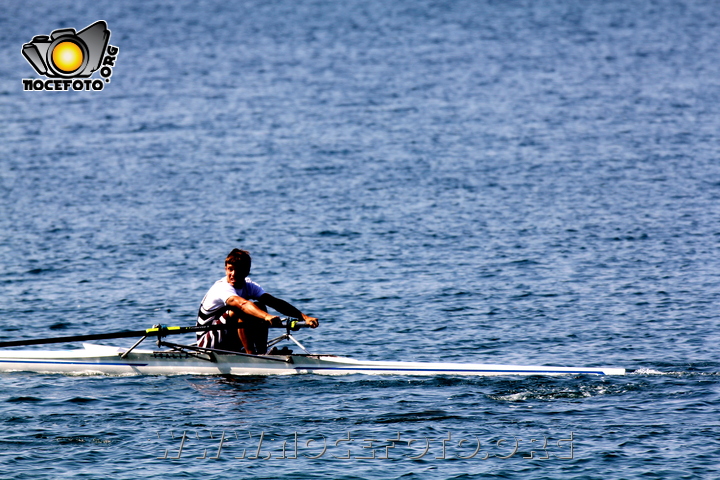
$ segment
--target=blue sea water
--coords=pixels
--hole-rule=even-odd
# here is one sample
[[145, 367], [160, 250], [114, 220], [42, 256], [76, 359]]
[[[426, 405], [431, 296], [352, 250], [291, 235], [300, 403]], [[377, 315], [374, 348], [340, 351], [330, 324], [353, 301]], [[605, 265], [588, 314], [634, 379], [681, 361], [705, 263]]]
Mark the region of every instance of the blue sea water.
[[[718, 309], [720, 302], [720, 4], [697, 0], [551, 1], [182, 1], [4, 2], [0, 9], [0, 339], [4, 340], [147, 328], [155, 323], [191, 325], [201, 297], [222, 274], [222, 259], [235, 246], [252, 251], [254, 281], [322, 320], [320, 329], [299, 334], [309, 350], [370, 359], [625, 367], [625, 377], [514, 378], [292, 377], [80, 377], [14, 373], [0, 375], [0, 476], [4, 479], [114, 478], [315, 479], [550, 479], [719, 478], [720, 392]], [[58, 28], [83, 28], [98, 20], [106, 20], [119, 51], [111, 79], [101, 92], [25, 92], [21, 79], [39, 77], [21, 55], [21, 45]]]

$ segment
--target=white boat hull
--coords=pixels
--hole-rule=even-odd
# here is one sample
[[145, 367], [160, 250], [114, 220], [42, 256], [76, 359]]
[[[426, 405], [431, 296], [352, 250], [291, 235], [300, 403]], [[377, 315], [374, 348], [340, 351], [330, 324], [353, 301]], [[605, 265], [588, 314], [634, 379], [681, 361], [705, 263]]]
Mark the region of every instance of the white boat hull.
[[312, 374], [331, 375], [359, 374], [378, 375], [443, 375], [492, 376], [515, 375], [625, 375], [625, 370], [621, 368], [600, 368], [496, 365], [491, 364], [435, 363], [409, 362], [362, 361], [349, 358], [327, 355], [270, 355], [261, 357], [215, 354], [215, 362], [182, 353], [166, 351], [161, 352], [135, 349], [122, 359], [125, 348], [86, 344], [84, 349], [55, 351], [0, 351], [0, 372], [22, 372], [55, 373], [82, 375], [266, 375]]

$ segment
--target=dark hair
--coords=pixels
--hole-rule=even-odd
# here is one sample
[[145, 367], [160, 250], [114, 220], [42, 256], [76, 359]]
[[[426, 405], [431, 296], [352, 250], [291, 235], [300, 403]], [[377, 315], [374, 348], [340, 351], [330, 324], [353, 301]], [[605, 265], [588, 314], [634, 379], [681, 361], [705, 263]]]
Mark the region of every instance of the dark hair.
[[245, 271], [249, 274], [251, 267], [251, 259], [250, 254], [248, 251], [235, 248], [230, 252], [226, 258], [225, 263], [233, 266], [238, 270]]

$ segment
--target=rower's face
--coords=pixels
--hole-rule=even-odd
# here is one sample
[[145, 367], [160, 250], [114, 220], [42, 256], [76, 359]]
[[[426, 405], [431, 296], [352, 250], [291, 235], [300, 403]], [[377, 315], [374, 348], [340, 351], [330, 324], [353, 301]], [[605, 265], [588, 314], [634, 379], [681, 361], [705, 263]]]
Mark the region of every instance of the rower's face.
[[226, 274], [226, 278], [229, 283], [234, 286], [240, 286], [244, 285], [245, 281], [245, 277], [249, 276], [249, 271], [242, 271], [235, 266], [230, 264], [226, 264], [225, 267]]

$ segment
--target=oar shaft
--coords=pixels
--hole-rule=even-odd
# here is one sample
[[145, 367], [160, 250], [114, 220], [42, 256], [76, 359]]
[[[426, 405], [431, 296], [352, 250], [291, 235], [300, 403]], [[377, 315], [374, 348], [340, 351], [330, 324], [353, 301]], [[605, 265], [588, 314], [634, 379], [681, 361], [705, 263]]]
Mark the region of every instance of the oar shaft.
[[38, 339], [10, 341], [0, 342], [0, 347], [26, 346], [31, 345], [36, 345], [56, 343], [64, 343], [97, 340], [120, 338], [137, 337], [145, 335], [145, 330], [140, 330], [138, 331], [133, 331], [117, 332], [105, 334], [93, 334], [61, 337]]
[[[220, 330], [239, 327], [241, 325], [229, 325], [217, 324], [219, 325], [197, 326], [188, 326], [154, 327], [144, 330], [114, 332], [102, 334], [91, 334], [72, 336], [37, 339], [21, 340], [0, 342], [0, 348], [5, 347], [24, 346], [61, 343], [101, 340], [147, 336], [152, 337], [216, 330]], [[286, 322], [292, 322], [293, 328], [298, 328], [306, 326], [304, 322], [297, 322], [292, 319], [282, 319]], [[280, 328], [286, 328], [285, 323]]]

